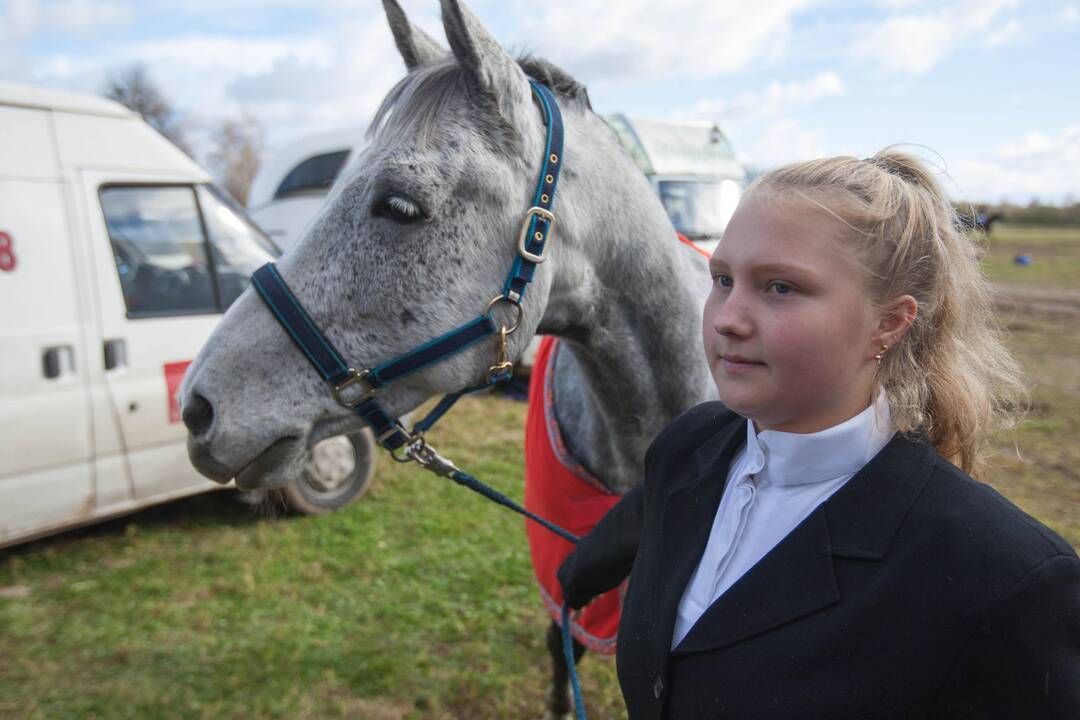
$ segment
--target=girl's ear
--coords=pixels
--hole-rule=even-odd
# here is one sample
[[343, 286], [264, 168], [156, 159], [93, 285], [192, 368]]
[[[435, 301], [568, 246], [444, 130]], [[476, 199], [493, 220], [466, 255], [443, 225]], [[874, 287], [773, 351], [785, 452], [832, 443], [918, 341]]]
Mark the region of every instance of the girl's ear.
[[893, 346], [904, 336], [915, 320], [918, 310], [917, 302], [912, 295], [904, 295], [895, 299], [885, 308], [872, 339], [875, 349], [881, 345]]

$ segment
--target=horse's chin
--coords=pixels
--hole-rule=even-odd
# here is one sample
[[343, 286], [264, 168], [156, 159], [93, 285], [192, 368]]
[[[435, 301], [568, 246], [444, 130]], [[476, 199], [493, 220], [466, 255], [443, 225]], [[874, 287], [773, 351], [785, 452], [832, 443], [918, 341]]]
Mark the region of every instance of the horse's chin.
[[235, 479], [237, 487], [242, 490], [269, 489], [283, 487], [292, 479], [298, 476], [302, 470], [305, 457], [305, 444], [301, 438], [287, 436], [276, 441], [262, 452], [237, 473]]

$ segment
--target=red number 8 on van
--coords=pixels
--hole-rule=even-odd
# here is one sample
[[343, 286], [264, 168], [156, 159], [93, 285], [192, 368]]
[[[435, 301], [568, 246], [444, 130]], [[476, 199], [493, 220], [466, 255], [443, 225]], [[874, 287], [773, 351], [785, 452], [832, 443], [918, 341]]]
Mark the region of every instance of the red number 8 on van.
[[16, 266], [16, 259], [13, 247], [13, 240], [8, 233], [0, 231], [0, 271], [8, 272], [14, 270]]

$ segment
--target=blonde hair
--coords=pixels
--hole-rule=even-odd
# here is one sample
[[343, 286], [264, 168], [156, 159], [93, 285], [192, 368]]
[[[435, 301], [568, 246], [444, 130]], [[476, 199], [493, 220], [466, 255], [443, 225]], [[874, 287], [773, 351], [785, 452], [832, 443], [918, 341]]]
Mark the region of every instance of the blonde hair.
[[899, 432], [924, 432], [940, 454], [974, 475], [984, 463], [984, 451], [993, 430], [1015, 425], [1027, 400], [1027, 389], [1019, 366], [1007, 348], [995, 314], [987, 282], [979, 267], [979, 248], [973, 238], [957, 228], [954, 209], [926, 167], [913, 156], [887, 148], [870, 158], [833, 157], [790, 165], [765, 174], [752, 184], [745, 197], [767, 192], [775, 200], [795, 197], [819, 207], [851, 230], [839, 239], [865, 272], [867, 296], [879, 317], [899, 296], [910, 295], [917, 301], [917, 316], [905, 336], [885, 353], [874, 382], [885, 390]]

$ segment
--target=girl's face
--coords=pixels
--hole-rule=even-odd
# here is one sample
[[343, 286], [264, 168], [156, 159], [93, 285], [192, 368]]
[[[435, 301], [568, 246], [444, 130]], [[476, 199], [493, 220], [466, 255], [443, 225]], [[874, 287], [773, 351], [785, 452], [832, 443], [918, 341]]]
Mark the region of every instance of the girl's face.
[[846, 226], [807, 202], [751, 196], [738, 207], [709, 263], [714, 285], [705, 307], [703, 326], [704, 347], [722, 402], [734, 411], [755, 421], [759, 427], [808, 434], [835, 425], [861, 412], [869, 405], [880, 340], [875, 341], [878, 320], [873, 316], [856, 264], [841, 254], [839, 240]]

